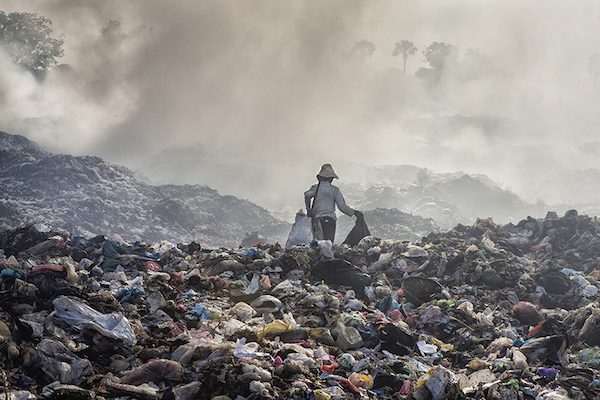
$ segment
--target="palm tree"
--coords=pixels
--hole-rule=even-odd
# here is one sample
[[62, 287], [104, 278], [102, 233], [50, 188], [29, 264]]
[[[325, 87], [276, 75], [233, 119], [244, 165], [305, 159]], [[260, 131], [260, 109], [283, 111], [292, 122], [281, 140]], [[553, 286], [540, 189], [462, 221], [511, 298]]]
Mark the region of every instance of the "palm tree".
[[408, 57], [416, 54], [417, 48], [413, 43], [407, 40], [403, 40], [400, 42], [396, 42], [395, 47], [393, 54], [394, 57], [402, 54], [403, 62], [403, 72], [406, 73], [406, 65]]

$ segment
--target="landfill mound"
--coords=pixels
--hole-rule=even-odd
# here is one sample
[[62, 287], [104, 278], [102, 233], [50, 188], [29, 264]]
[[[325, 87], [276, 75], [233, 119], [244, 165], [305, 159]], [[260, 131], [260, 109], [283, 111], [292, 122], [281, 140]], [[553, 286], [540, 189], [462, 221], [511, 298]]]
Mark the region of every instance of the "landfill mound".
[[443, 233], [432, 233], [416, 242], [383, 240], [368, 235], [356, 247], [319, 245], [283, 249], [277, 244], [231, 250], [204, 248], [196, 243], [129, 243], [117, 238], [72, 236], [40, 226], [26, 226], [0, 233], [0, 332], [3, 399], [215, 399], [399, 399], [597, 399], [600, 393], [600, 308], [597, 300], [600, 274], [600, 222], [572, 211], [560, 218], [550, 212], [543, 220], [530, 218], [500, 227], [487, 219]]
[[[376, 208], [378, 209], [368, 210], [364, 211], [364, 216], [370, 230], [373, 235], [383, 239], [396, 239], [401, 238], [407, 240], [418, 240], [429, 233], [439, 231], [440, 229], [433, 219], [407, 213], [394, 209]], [[336, 232], [336, 242], [343, 242], [346, 237], [355, 224], [356, 218], [343, 215], [338, 218], [338, 226]]]
[[153, 186], [138, 180], [131, 171], [124, 167], [108, 163], [97, 157], [85, 157], [48, 153], [35, 143], [22, 136], [0, 132], [0, 225], [12, 227], [25, 223], [42, 223], [88, 236], [104, 233], [118, 233], [130, 239], [156, 241], [166, 238], [178, 241], [195, 241], [214, 246], [222, 245], [237, 246], [246, 233], [258, 230], [270, 240], [285, 240], [290, 225], [277, 219], [265, 209], [249, 201], [230, 196], [224, 196], [209, 187], [196, 185], [175, 185]]
[[544, 204], [534, 204], [524, 201], [516, 194], [500, 187], [486, 175], [471, 175], [463, 173], [435, 173], [426, 169], [407, 166], [389, 166], [387, 167], [369, 167], [363, 182], [357, 182], [361, 174], [349, 174], [355, 180], [340, 182], [340, 186], [349, 204], [359, 209], [394, 208], [413, 214], [432, 219], [444, 230], [451, 229], [459, 223], [472, 223], [477, 217], [486, 216], [492, 217], [497, 221], [507, 222], [516, 221], [524, 215], [543, 215]]

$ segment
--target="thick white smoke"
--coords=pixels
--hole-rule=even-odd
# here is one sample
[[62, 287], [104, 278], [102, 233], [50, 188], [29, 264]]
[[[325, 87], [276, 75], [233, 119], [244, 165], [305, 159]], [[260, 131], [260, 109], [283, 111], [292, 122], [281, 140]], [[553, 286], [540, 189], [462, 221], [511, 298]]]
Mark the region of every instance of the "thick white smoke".
[[[597, 141], [599, 105], [589, 58], [599, 53], [600, 11], [596, 2], [532, 1], [394, 1], [366, 2], [333, 0], [316, 2], [238, 1], [110, 1], [94, 2], [71, 0], [28, 1], [0, 0], [0, 9], [7, 11], [33, 11], [53, 19], [55, 34], [64, 34], [66, 63], [41, 83], [3, 61], [0, 77], [0, 128], [29, 136], [52, 150], [96, 154], [143, 170], [160, 181], [205, 183], [227, 192], [250, 198], [271, 206], [294, 202], [301, 206], [300, 194], [322, 163], [413, 164], [439, 170], [483, 173], [535, 199], [539, 189], [532, 190], [531, 181], [542, 181], [567, 168], [592, 168], [598, 155], [590, 143]], [[427, 67], [421, 51], [434, 40], [458, 46], [457, 63], [449, 64], [433, 88], [414, 75], [419, 68]], [[395, 41], [412, 40], [420, 51], [408, 60], [407, 75], [402, 74], [401, 57], [392, 57]], [[359, 40], [370, 40], [377, 47], [371, 57], [350, 52]]]

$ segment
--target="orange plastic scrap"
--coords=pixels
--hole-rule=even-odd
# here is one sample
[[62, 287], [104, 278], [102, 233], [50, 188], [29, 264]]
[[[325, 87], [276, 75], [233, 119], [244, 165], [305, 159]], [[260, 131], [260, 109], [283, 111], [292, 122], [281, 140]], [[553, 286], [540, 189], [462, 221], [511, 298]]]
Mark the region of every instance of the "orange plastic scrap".
[[543, 321], [541, 322], [540, 322], [536, 325], [527, 333], [526, 338], [530, 338], [534, 337], [542, 331], [543, 331], [544, 327], [544, 321]]
[[321, 371], [329, 374], [333, 374], [334, 370], [338, 368], [340, 366], [336, 363], [331, 363], [333, 364], [324, 365], [321, 367]]

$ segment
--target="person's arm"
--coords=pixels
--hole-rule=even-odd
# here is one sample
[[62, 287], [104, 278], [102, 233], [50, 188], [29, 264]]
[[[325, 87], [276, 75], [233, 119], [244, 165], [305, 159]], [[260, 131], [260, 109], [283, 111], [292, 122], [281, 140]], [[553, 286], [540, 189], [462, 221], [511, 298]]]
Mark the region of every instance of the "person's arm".
[[308, 213], [311, 207], [311, 202], [312, 198], [316, 195], [316, 185], [313, 185], [309, 190], [304, 193], [305, 203], [306, 209]]
[[339, 210], [343, 213], [349, 216], [351, 216], [355, 215], [355, 210], [354, 210], [348, 206], [347, 205], [339, 188], [336, 188], [335, 193], [335, 202]]

